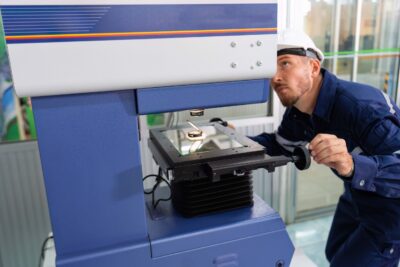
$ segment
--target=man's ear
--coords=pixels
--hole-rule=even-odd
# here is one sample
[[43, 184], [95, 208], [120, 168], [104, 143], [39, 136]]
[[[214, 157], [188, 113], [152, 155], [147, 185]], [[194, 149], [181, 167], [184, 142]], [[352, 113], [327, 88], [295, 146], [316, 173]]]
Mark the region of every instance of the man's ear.
[[315, 59], [311, 59], [310, 61], [311, 67], [311, 71], [312, 77], [316, 77], [320, 74], [321, 64], [319, 60]]

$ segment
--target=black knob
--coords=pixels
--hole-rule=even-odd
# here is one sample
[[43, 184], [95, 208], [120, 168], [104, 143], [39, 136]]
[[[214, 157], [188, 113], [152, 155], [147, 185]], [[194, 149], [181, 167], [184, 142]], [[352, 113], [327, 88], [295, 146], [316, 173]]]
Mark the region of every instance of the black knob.
[[295, 160], [294, 161], [296, 167], [300, 170], [304, 170], [309, 168], [311, 163], [310, 153], [308, 149], [304, 146], [297, 146], [293, 152]]

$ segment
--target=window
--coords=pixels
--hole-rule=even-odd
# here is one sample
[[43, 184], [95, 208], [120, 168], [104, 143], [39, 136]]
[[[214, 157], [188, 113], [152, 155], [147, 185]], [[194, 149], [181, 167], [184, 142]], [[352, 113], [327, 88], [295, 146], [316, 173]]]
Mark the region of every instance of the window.
[[357, 81], [369, 84], [378, 88], [384, 91], [394, 99], [396, 98], [397, 90], [396, 91], [399, 69], [400, 41], [400, 35], [397, 22], [400, 21], [400, 1], [392, 0], [379, 1], [375, 0], [363, 0], [360, 30], [360, 38], [359, 57], [357, 69]]

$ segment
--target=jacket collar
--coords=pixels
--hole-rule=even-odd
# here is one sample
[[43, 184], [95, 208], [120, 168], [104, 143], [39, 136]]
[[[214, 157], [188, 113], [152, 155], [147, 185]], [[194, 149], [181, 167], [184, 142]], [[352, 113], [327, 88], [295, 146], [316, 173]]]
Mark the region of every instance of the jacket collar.
[[316, 105], [313, 112], [313, 116], [316, 116], [328, 122], [330, 121], [332, 110], [335, 100], [336, 91], [337, 85], [337, 78], [332, 74], [328, 71], [324, 69], [321, 69], [321, 74], [322, 72], [323, 79], [319, 94], [318, 96]]

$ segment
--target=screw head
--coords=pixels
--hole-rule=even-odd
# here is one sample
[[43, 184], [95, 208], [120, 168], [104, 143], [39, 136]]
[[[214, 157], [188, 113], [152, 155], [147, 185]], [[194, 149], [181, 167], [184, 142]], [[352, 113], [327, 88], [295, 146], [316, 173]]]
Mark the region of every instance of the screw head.
[[262, 67], [262, 62], [261, 61], [257, 61], [256, 65], [260, 67], [261, 65]]
[[259, 39], [256, 44], [258, 45], [256, 46], [261, 46], [262, 44], [262, 43]]
[[236, 68], [237, 66], [238, 65], [234, 62], [232, 62], [231, 65], [232, 68]]
[[251, 47], [254, 47], [254, 44], [250, 44]]
[[236, 42], [231, 42], [231, 46], [232, 48], [236, 47], [237, 43], [236, 45]]

